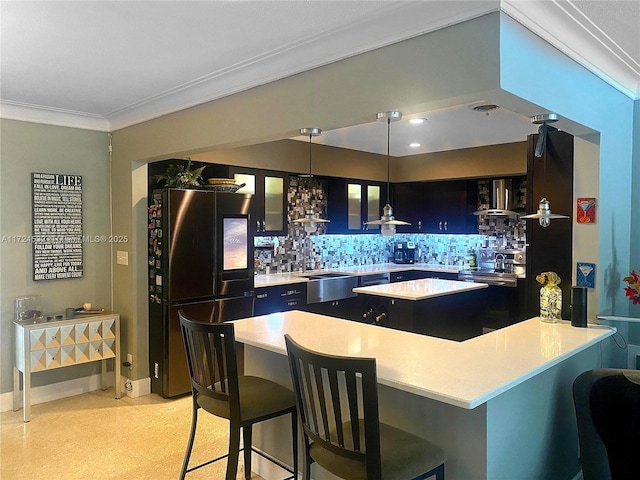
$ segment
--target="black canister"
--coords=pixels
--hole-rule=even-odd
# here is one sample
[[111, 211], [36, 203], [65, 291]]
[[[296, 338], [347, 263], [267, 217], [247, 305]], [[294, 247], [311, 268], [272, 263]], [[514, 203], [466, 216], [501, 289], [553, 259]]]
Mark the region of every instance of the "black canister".
[[571, 318], [571, 325], [575, 327], [587, 327], [587, 287], [572, 286]]

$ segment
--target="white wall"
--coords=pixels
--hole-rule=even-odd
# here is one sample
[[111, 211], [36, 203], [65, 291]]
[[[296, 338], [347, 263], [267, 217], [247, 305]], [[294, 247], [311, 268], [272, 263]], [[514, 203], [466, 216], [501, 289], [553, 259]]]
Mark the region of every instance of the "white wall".
[[[582, 138], [574, 137], [574, 198], [599, 198], [599, 140], [596, 134]], [[574, 266], [579, 262], [596, 263], [596, 276], [600, 275], [599, 268], [599, 221], [596, 216], [596, 224], [582, 224], [575, 221], [577, 210], [577, 202], [574, 202], [572, 214], [573, 230], [573, 257], [572, 262]], [[598, 282], [596, 288], [588, 290], [587, 294], [588, 306], [588, 321], [595, 321], [598, 313], [599, 293]], [[572, 285], [576, 285], [576, 268], [572, 274]]]

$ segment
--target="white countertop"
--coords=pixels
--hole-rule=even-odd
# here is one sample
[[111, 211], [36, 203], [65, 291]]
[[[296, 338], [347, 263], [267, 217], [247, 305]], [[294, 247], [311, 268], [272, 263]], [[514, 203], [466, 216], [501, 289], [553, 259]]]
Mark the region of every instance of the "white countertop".
[[437, 279], [432, 278], [400, 282], [353, 288], [353, 292], [360, 294], [388, 297], [398, 299], [403, 299], [415, 301], [487, 288], [488, 284]]
[[359, 276], [380, 273], [389, 273], [393, 272], [414, 270], [457, 274], [463, 267], [448, 265], [426, 264], [422, 263], [416, 264], [402, 264], [387, 263], [383, 264], [362, 265], [318, 270], [312, 270], [305, 272], [293, 272], [269, 274], [260, 274], [254, 276], [254, 284], [255, 288], [304, 282], [309, 280], [301, 275], [317, 273], [343, 273], [347, 275]]
[[333, 269], [331, 271], [347, 273], [353, 275], [365, 275], [369, 274], [416, 270], [417, 271], [424, 271], [456, 274], [465, 267], [461, 266], [445, 265], [420, 263], [410, 264], [402, 264], [387, 263], [383, 264], [363, 265], [344, 267]]
[[555, 324], [544, 323], [535, 318], [462, 342], [458, 342], [299, 311], [289, 311], [234, 321], [236, 341], [285, 355], [284, 333], [288, 333], [297, 342], [310, 349], [336, 355], [377, 358], [378, 383], [463, 408], [472, 409], [569, 357], [613, 334], [615, 329], [590, 326], [586, 328], [571, 327], [570, 322], [565, 321]]
[[276, 274], [259, 274], [254, 276], [254, 288], [273, 286], [291, 284], [303, 282], [308, 282], [307, 278], [301, 276], [303, 273], [280, 273]]

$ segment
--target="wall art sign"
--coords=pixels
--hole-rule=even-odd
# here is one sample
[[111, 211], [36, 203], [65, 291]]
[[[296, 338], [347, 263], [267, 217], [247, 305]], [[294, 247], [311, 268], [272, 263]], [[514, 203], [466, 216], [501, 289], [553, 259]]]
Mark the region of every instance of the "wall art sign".
[[588, 223], [593, 224], [596, 220], [596, 198], [578, 198], [577, 201], [576, 222], [581, 223]]
[[74, 278], [79, 278], [83, 276], [82, 176], [65, 174], [32, 173], [33, 235], [32, 239], [33, 251], [33, 277], [34, 281]]
[[594, 263], [578, 262], [576, 272], [576, 282], [577, 286], [585, 287], [590, 288], [595, 288], [595, 284], [596, 264]]

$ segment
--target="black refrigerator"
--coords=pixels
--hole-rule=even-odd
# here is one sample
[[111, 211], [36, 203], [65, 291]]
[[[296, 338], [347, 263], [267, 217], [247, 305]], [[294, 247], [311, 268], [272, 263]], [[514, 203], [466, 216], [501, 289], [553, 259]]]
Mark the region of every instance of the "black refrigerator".
[[168, 188], [154, 191], [149, 200], [148, 216], [149, 268], [149, 343], [151, 391], [168, 398], [187, 393], [191, 389], [178, 314], [181, 309], [191, 318], [202, 321], [219, 322], [253, 316], [254, 279], [253, 236], [249, 212], [252, 195], [201, 190]]

